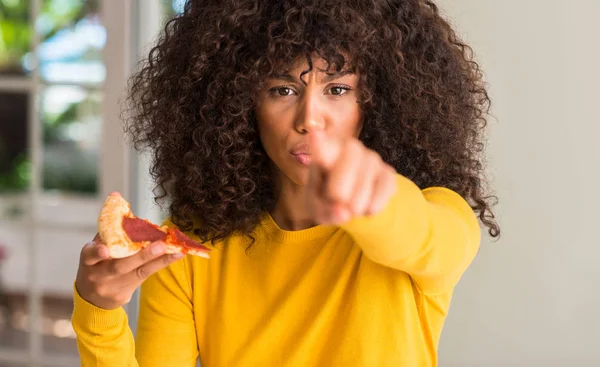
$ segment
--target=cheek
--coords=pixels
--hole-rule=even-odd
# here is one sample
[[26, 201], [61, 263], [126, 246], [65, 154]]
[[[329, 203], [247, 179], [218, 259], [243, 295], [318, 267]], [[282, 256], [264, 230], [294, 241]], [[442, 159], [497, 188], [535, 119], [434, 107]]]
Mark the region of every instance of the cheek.
[[273, 134], [272, 128], [269, 124], [263, 123], [259, 123], [259, 134], [261, 142], [265, 150], [270, 154], [272, 149], [273, 141]]
[[345, 136], [352, 136], [357, 138], [362, 130], [363, 124], [363, 115], [362, 111], [357, 103], [352, 104], [348, 104], [344, 109], [338, 109], [345, 112], [337, 115], [340, 120], [340, 124]]
[[268, 112], [263, 111], [257, 112], [257, 120], [260, 139], [263, 146], [269, 156], [274, 157], [272, 155], [277, 153], [281, 141], [284, 137], [284, 132], [279, 123], [278, 124], [273, 115], [272, 117]]
[[271, 102], [267, 100], [261, 103], [260, 107], [256, 109], [256, 114], [259, 130], [261, 135], [261, 139], [272, 141], [279, 141], [284, 140], [290, 129], [293, 128], [294, 113], [294, 109], [284, 103]]

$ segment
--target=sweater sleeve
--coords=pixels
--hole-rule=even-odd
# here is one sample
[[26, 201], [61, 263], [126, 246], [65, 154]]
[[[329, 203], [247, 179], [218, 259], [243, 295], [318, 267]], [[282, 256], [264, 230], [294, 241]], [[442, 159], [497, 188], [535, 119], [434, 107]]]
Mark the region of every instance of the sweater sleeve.
[[481, 234], [477, 218], [470, 206], [460, 195], [446, 188], [436, 187], [421, 190], [410, 180], [398, 174], [396, 192], [381, 213], [373, 216], [355, 218], [341, 227], [350, 234], [366, 256], [375, 262], [405, 272], [410, 275], [422, 292], [432, 294], [443, 293], [453, 288], [472, 261], [478, 250], [481, 238]]
[[81, 297], [75, 287], [74, 292], [74, 309], [72, 317], [72, 324], [77, 337], [79, 355], [82, 367], [133, 367], [138, 365], [134, 357], [134, 342], [132, 333], [128, 325], [127, 316], [123, 308], [112, 310], [104, 310], [89, 303]]
[[135, 339], [128, 325], [127, 316], [123, 308], [112, 310], [104, 310], [88, 303], [75, 291], [75, 305], [72, 320], [76, 335], [82, 367], [196, 367], [198, 351], [191, 298], [191, 289], [184, 259], [177, 262], [149, 277], [141, 286], [138, 327]]

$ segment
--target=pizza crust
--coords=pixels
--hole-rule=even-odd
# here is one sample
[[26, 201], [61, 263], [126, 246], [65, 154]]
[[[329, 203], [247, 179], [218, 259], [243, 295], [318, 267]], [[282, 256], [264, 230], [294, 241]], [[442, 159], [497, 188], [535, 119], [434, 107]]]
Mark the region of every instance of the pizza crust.
[[134, 218], [130, 205], [120, 194], [113, 192], [107, 198], [101, 210], [98, 220], [98, 228], [99, 234], [104, 244], [109, 248], [111, 258], [121, 258], [133, 255], [145, 247], [143, 243], [135, 243], [130, 240], [123, 228], [122, 223], [124, 217]]
[[[166, 250], [165, 248], [165, 253], [168, 254], [180, 253], [184, 252], [186, 254], [203, 257], [206, 258], [210, 258], [209, 254], [205, 251], [192, 249], [193, 248], [185, 248], [185, 251], [184, 250], [181, 246], [174, 245], [167, 242], [165, 242]], [[164, 227], [167, 229], [169, 228]]]

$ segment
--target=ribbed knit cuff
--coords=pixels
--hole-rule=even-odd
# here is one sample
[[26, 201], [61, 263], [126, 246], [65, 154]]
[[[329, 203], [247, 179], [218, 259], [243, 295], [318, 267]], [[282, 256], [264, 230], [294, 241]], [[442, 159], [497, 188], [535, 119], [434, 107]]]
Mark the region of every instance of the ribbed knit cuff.
[[108, 310], [100, 308], [88, 302], [80, 296], [74, 284], [74, 309], [72, 317], [73, 326], [76, 331], [78, 330], [86, 331], [90, 333], [95, 333], [120, 326], [125, 322], [127, 322], [127, 315], [122, 307], [112, 310]]

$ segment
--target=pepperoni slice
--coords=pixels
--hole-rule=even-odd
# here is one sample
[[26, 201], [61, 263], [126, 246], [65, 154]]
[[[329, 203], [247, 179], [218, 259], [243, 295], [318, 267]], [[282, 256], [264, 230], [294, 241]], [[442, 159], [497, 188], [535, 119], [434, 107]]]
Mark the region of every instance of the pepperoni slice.
[[170, 228], [169, 231], [172, 236], [173, 236], [176, 243], [177, 244], [185, 248], [191, 249], [202, 250], [208, 250], [208, 248], [190, 238], [182, 232], [176, 228]]
[[124, 217], [122, 223], [123, 229], [126, 233], [129, 238], [134, 242], [150, 241], [151, 242], [160, 241], [164, 241], [166, 238], [166, 234], [159, 229], [153, 224], [145, 220], [138, 218], [134, 218]]

